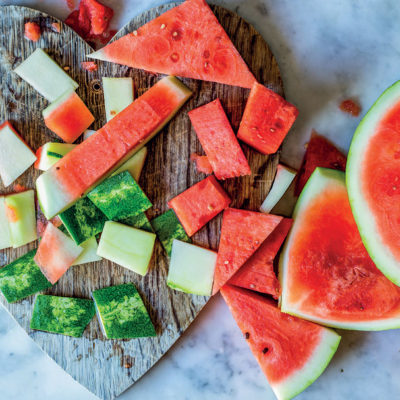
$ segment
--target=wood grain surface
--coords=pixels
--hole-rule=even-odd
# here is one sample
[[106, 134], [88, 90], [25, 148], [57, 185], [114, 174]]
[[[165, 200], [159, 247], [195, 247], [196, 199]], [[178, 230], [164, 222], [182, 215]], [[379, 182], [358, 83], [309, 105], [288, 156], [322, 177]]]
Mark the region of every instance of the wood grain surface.
[[[134, 282], [143, 298], [157, 331], [157, 337], [132, 340], [105, 340], [95, 317], [83, 335], [80, 339], [30, 330], [29, 326], [34, 296], [14, 304], [8, 304], [2, 295], [0, 300], [33, 340], [74, 378], [102, 399], [112, 399], [130, 386], [155, 364], [182, 334], [207, 302], [208, 298], [185, 294], [169, 289], [166, 285], [168, 259], [157, 241], [149, 272], [144, 278], [107, 260], [71, 268], [47, 294], [90, 298], [91, 290], [127, 282]], [[0, 110], [1, 120], [10, 120], [34, 150], [46, 142], [58, 139], [45, 127], [41, 114], [48, 102], [11, 71], [38, 47], [45, 49], [79, 84], [77, 91], [96, 117], [93, 129], [98, 129], [106, 122], [101, 81], [102, 76], [133, 76], [137, 97], [159, 80], [161, 76], [109, 63], [100, 63], [98, 72], [86, 72], [79, 65], [93, 49], [67, 26], [63, 24], [61, 33], [52, 32], [51, 25], [56, 19], [32, 9], [14, 6], [1, 6], [0, 11]], [[194, 94], [177, 115], [148, 145], [148, 157], [139, 183], [155, 206], [147, 213], [150, 219], [167, 210], [167, 201], [206, 176], [198, 173], [189, 159], [192, 152], [202, 153], [201, 146], [191, 126], [187, 112], [216, 98], [220, 98], [235, 131], [238, 127], [249, 90], [214, 83], [183, 79], [184, 83], [193, 90]], [[214, 12], [258, 80], [283, 96], [283, 89], [278, 66], [268, 46], [260, 35], [245, 21], [237, 15], [221, 7], [211, 6]], [[270, 187], [278, 157], [263, 156], [242, 144], [253, 172], [251, 177], [232, 179], [222, 183], [233, 200], [232, 207], [257, 210]], [[193, 237], [194, 243], [213, 249], [218, 248], [221, 214]], [[150, 10], [135, 18], [118, 33], [117, 38], [132, 31], [175, 5], [169, 4]], [[37, 44], [23, 38], [24, 24], [27, 20], [39, 22], [44, 33]], [[0, 267], [36, 247], [37, 242], [17, 249], [10, 249], [0, 252]], [[32, 189], [39, 173], [32, 167], [16, 181]], [[13, 192], [13, 186], [6, 188], [0, 185], [0, 194]]]

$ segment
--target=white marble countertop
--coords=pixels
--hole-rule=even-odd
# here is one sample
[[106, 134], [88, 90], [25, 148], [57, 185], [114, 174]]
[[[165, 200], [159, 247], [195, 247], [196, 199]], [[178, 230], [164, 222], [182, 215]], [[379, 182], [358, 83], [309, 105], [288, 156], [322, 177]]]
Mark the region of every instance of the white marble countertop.
[[[287, 98], [300, 109], [300, 118], [284, 144], [283, 155], [284, 161], [296, 167], [300, 161], [305, 143], [312, 128], [329, 137], [345, 151], [348, 147], [358, 120], [338, 111], [338, 102], [352, 96], [359, 99], [364, 113], [383, 90], [400, 77], [400, 2], [396, 0], [331, 0], [327, 1], [315, 0], [227, 0], [215, 2], [235, 11], [252, 23], [270, 45], [280, 65]], [[167, 355], [145, 376], [118, 399], [124, 400], [140, 399], [151, 400], [198, 400], [275, 399], [222, 299], [218, 296], [210, 301], [195, 322]], [[396, 331], [374, 333], [344, 332], [339, 350], [323, 375], [298, 398], [305, 400], [337, 400], [400, 399], [400, 334]], [[0, 400], [49, 400], [88, 400], [97, 399], [62, 370], [37, 347], [7, 313], [0, 306]], [[112, 5], [117, 14], [113, 22], [116, 28], [121, 27], [135, 15], [162, 2], [155, 0], [102, 0], [106, 4]], [[18, 4], [40, 9], [63, 19], [69, 13], [64, 0], [0, 0], [0, 4]]]

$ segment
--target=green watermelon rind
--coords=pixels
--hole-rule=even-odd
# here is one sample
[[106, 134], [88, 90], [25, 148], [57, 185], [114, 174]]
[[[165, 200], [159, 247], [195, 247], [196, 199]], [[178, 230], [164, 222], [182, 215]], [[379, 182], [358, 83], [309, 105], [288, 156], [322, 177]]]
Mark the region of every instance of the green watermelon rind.
[[294, 373], [285, 380], [279, 383], [272, 384], [271, 387], [279, 400], [289, 400], [301, 393], [315, 381], [324, 371], [330, 362], [336, 352], [342, 337], [330, 329], [326, 328], [323, 332], [319, 345], [315, 348], [311, 357], [304, 366], [304, 367]]
[[399, 316], [383, 320], [357, 321], [346, 321], [340, 322], [316, 317], [303, 312], [297, 309], [295, 305], [288, 303], [285, 294], [287, 291], [286, 287], [287, 273], [288, 255], [292, 241], [297, 229], [297, 216], [301, 214], [304, 208], [314, 197], [314, 195], [320, 193], [322, 187], [319, 182], [322, 178], [324, 186], [331, 182], [342, 185], [345, 185], [345, 176], [344, 172], [323, 168], [316, 168], [304, 188], [298, 200], [295, 208], [293, 214], [294, 223], [285, 243], [279, 261], [279, 279], [282, 289], [282, 294], [280, 300], [281, 311], [322, 325], [340, 329], [367, 331], [376, 331], [400, 328], [400, 314]]
[[346, 170], [346, 182], [351, 208], [363, 242], [371, 258], [384, 275], [394, 283], [400, 287], [400, 265], [388, 247], [383, 243], [378, 231], [374, 217], [367, 203], [362, 194], [362, 188], [361, 175], [362, 167], [361, 162], [367, 148], [369, 140], [375, 132], [374, 129], [391, 107], [396, 103], [400, 101], [400, 81], [398, 81], [383, 92], [364, 117], [358, 126], [352, 140], [348, 156]]

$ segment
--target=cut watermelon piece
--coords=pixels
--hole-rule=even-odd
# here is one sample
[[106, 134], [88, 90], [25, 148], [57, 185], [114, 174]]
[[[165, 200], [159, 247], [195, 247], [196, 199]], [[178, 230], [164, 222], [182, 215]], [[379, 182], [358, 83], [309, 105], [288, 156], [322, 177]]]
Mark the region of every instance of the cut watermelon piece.
[[244, 154], [238, 142], [227, 117], [222, 107], [220, 100], [217, 99], [212, 102], [190, 111], [188, 114], [198, 137], [210, 163], [217, 179], [224, 179], [242, 176], [251, 174], [251, 170]]
[[81, 23], [86, 22], [90, 27], [90, 35], [102, 35], [107, 29], [114, 14], [113, 9], [104, 5], [96, 0], [81, 0], [79, 8], [79, 19]]
[[167, 285], [173, 289], [187, 293], [205, 296], [210, 296], [212, 289], [214, 272], [217, 258], [217, 253], [213, 251], [188, 243], [174, 239], [172, 244], [171, 257], [167, 280]]
[[229, 206], [231, 200], [217, 181], [214, 176], [209, 176], [191, 187], [168, 202], [168, 206], [174, 210], [181, 223], [189, 237], [193, 235], [213, 218], [223, 210]]
[[4, 186], [8, 186], [27, 170], [36, 160], [36, 156], [19, 135], [8, 120], [0, 126], [0, 176], [3, 182]]
[[351, 207], [364, 244], [371, 257], [377, 266], [391, 281], [400, 287], [400, 218], [399, 213], [400, 179], [400, 147], [398, 139], [400, 129], [399, 125], [400, 97], [400, 80], [383, 93], [361, 121], [355, 133], [350, 147], [346, 171], [346, 183]]
[[38, 292], [50, 288], [52, 285], [44, 276], [39, 268], [34, 261], [34, 257], [36, 253], [36, 249], [34, 249], [14, 261], [6, 266], [0, 269], [0, 289], [8, 302], [11, 303], [21, 300]]
[[126, 35], [89, 56], [93, 58], [116, 63], [153, 72], [168, 74], [250, 88], [256, 80], [252, 74], [213, 13], [204, 0], [187, 0], [182, 4], [166, 12], [157, 18], [151, 21], [132, 33]]
[[97, 207], [111, 220], [119, 220], [140, 214], [152, 207], [152, 204], [140, 187], [136, 182], [128, 171], [124, 171], [117, 175], [112, 176], [107, 179], [90, 192], [88, 193], [88, 197], [93, 204]]
[[289, 400], [303, 391], [319, 377], [327, 366], [338, 348], [341, 338], [336, 332], [313, 323], [282, 313], [272, 301], [252, 292], [226, 285], [220, 290], [234, 318], [247, 341], [253, 354], [258, 362], [276, 396], [280, 400]]
[[49, 142], [41, 146], [36, 152], [37, 161], [34, 164], [34, 168], [44, 171], [48, 170], [51, 166], [55, 164], [61, 158], [77, 146], [73, 144]]
[[149, 232], [154, 232], [151, 224], [145, 213], [140, 213], [140, 214], [119, 220], [117, 222], [139, 229]]
[[41, 31], [40, 27], [37, 23], [33, 22], [26, 22], [24, 26], [24, 34], [25, 38], [34, 42], [36, 42], [40, 39], [41, 35]]
[[32, 329], [61, 334], [74, 337], [81, 337], [87, 325], [96, 313], [93, 300], [77, 298], [63, 297], [44, 295], [38, 295], [35, 302], [30, 327]]
[[329, 326], [346, 329], [369, 330], [391, 329], [400, 327], [400, 288], [387, 279], [376, 267], [364, 247], [351, 211], [346, 189], [344, 172], [317, 167], [305, 187], [294, 210], [294, 223], [280, 257], [280, 279], [282, 287], [281, 307], [282, 311]]
[[216, 294], [219, 290], [234, 274], [252, 255], [260, 246], [281, 221], [283, 217], [272, 215], [268, 215], [252, 211], [229, 208], [224, 211], [223, 216], [217, 262], [214, 279], [213, 294]]
[[8, 221], [12, 244], [14, 248], [20, 247], [37, 239], [35, 205], [34, 194], [34, 190], [28, 190], [26, 191], [6, 196], [4, 200], [6, 213]]
[[266, 213], [270, 213], [271, 211], [285, 193], [294, 179], [296, 175], [296, 171], [292, 169], [281, 164], [278, 164], [274, 181], [270, 190], [267, 196], [260, 207], [260, 211]]
[[273, 91], [258, 83], [254, 83], [248, 99], [238, 132], [237, 137], [260, 152], [266, 155], [276, 153], [293, 124], [298, 115], [298, 111], [296, 107], [289, 103], [284, 99]]
[[271, 295], [278, 300], [281, 293], [281, 288], [274, 271], [274, 260], [288, 233], [294, 221], [285, 217], [250, 258], [233, 276], [228, 283], [233, 285]]
[[97, 132], [95, 130], [87, 129], [83, 134], [83, 140], [85, 140], [89, 138], [91, 136]]
[[115, 116], [133, 102], [134, 98], [134, 90], [133, 81], [131, 77], [123, 78], [111, 78], [103, 77], [102, 80], [106, 114], [107, 121], [111, 120]]
[[0, 250], [7, 248], [12, 246], [12, 241], [10, 229], [8, 220], [6, 207], [5, 202], [5, 198], [4, 196], [0, 196]]
[[156, 336], [156, 332], [150, 318], [142, 299], [136, 288], [132, 283], [129, 283], [101, 289], [91, 292], [94, 299], [98, 317], [104, 335], [109, 339], [126, 339], [144, 337], [152, 337]]
[[80, 245], [83, 249], [82, 253], [79, 255], [77, 259], [73, 262], [72, 266], [85, 264], [87, 263], [94, 262], [102, 260], [101, 256], [97, 256], [98, 244], [95, 237], [92, 237], [84, 242]]
[[55, 284], [74, 262], [82, 252], [83, 248], [75, 244], [73, 240], [49, 222], [44, 232], [34, 259], [37, 264], [40, 268], [42, 272], [51, 283]]
[[166, 77], [161, 80], [89, 138], [80, 144], [50, 169], [40, 176], [36, 182], [39, 200], [45, 216], [49, 219], [68, 208], [82, 196], [88, 193], [95, 185], [99, 183], [125, 162], [151, 139], [175, 114], [190, 96], [192, 92], [174, 77]]
[[213, 173], [213, 170], [207, 156], [203, 155], [199, 155], [193, 152], [190, 156], [190, 160], [195, 162], [197, 171], [201, 173], [203, 173], [209, 175]]
[[313, 130], [298, 174], [295, 189], [295, 195], [299, 196], [301, 192], [311, 175], [317, 167], [320, 167], [345, 171], [346, 165], [346, 156], [341, 153], [333, 144]]
[[40, 48], [37, 48], [28, 58], [13, 70], [16, 73], [49, 101], [53, 102], [67, 91], [71, 89], [76, 89], [78, 85], [59, 65]]
[[143, 147], [129, 159], [116, 170], [112, 175], [116, 175], [122, 172], [127, 171], [131, 174], [135, 181], [138, 182], [144, 165], [147, 154], [147, 148]]
[[94, 121], [94, 117], [90, 111], [73, 89], [70, 89], [50, 104], [47, 108], [43, 110], [43, 116], [46, 126], [53, 132], [66, 142], [71, 143], [75, 141]]

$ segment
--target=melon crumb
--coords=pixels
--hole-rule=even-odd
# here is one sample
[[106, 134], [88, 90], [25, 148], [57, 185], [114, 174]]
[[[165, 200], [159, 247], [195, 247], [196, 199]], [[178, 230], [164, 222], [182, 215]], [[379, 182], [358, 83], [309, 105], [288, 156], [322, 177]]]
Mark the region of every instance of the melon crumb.
[[37, 23], [33, 22], [28, 22], [26, 23], [25, 24], [25, 30], [24, 32], [25, 38], [34, 42], [36, 42], [40, 39], [41, 35], [41, 31], [40, 27]]
[[60, 23], [56, 22], [55, 22], [51, 24], [51, 26], [53, 30], [54, 31], [58, 33], [62, 32], [61, 31], [61, 27]]
[[92, 61], [84, 61], [86, 62], [81, 62], [81, 64], [82, 68], [90, 72], [99, 70], [98, 69], [98, 67], [96, 63]]
[[192, 153], [190, 156], [190, 160], [195, 162], [197, 171], [201, 173], [210, 174], [213, 172], [212, 167], [209, 161], [207, 156], [202, 156], [196, 153]]
[[361, 107], [359, 103], [356, 101], [352, 99], [346, 99], [341, 102], [339, 106], [340, 110], [351, 115], [351, 116], [358, 117], [361, 111]]

